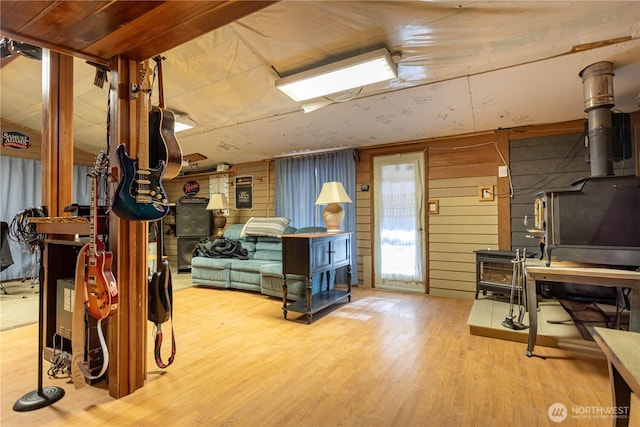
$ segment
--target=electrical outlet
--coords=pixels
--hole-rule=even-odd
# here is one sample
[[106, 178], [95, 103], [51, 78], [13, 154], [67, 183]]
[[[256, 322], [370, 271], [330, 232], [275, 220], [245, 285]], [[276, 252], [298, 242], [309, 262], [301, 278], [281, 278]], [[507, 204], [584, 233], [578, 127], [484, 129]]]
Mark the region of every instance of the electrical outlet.
[[508, 175], [508, 167], [506, 166], [499, 166], [498, 175], [498, 177], [507, 177]]

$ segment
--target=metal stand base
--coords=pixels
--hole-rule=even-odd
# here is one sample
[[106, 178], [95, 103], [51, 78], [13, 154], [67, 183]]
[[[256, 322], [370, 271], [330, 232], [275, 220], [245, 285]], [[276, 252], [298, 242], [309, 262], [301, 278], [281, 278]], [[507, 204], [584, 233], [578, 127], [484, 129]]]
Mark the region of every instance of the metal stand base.
[[35, 410], [48, 406], [60, 400], [65, 394], [64, 389], [54, 386], [43, 387], [43, 383], [42, 379], [43, 373], [43, 337], [44, 321], [43, 317], [44, 297], [43, 289], [44, 275], [44, 267], [42, 259], [44, 243], [41, 239], [39, 242], [40, 256], [39, 281], [39, 307], [38, 350], [38, 389], [28, 393], [21, 397], [13, 406], [13, 410], [19, 412], [23, 412]]
[[44, 387], [41, 392], [37, 390], [28, 393], [15, 402], [13, 406], [13, 410], [19, 412], [25, 412], [39, 409], [50, 405], [58, 401], [66, 394], [63, 388], [52, 386], [48, 387]]

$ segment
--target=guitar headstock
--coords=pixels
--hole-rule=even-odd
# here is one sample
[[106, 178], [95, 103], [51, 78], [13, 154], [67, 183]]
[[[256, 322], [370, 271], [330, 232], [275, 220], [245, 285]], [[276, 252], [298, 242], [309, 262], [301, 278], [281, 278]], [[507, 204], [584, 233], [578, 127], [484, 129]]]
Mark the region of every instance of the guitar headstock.
[[86, 175], [94, 178], [104, 173], [107, 168], [108, 164], [108, 157], [102, 149], [98, 154], [95, 161], [93, 169]]
[[147, 61], [137, 63], [136, 70], [136, 83], [131, 84], [131, 98], [137, 99], [140, 92], [145, 93], [151, 93], [151, 80], [152, 70], [148, 65], [148, 61]]

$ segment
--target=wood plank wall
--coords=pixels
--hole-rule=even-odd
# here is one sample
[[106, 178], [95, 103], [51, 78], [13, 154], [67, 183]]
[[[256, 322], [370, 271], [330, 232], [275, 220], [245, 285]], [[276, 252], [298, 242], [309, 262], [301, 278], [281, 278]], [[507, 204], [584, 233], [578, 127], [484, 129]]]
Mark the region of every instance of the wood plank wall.
[[[590, 165], [585, 159], [586, 150], [584, 143], [584, 120], [577, 120], [559, 125], [539, 126], [534, 129], [510, 130], [510, 165], [515, 197], [511, 201], [511, 235], [512, 249], [527, 247], [527, 252], [540, 254], [538, 239], [529, 238], [524, 223], [525, 216], [528, 216], [529, 228], [533, 228], [534, 204], [535, 195], [542, 190], [566, 189], [576, 179], [591, 176]], [[635, 156], [627, 160], [614, 162], [614, 175], [638, 174], [636, 164], [639, 158], [640, 135], [638, 121], [640, 114], [636, 113], [631, 117], [635, 140], [633, 144]]]
[[[511, 235], [512, 249], [521, 248], [526, 248], [528, 254], [535, 254], [540, 255], [539, 240], [527, 237], [526, 228], [534, 228], [534, 204], [535, 196], [541, 189], [566, 189], [570, 183], [579, 178], [590, 175], [590, 166], [585, 161], [585, 149], [581, 132], [557, 135], [552, 135], [515, 140], [510, 143], [511, 165], [511, 173], [514, 190], [514, 197], [511, 202]], [[523, 223], [527, 215], [528, 227]]]
[[[462, 298], [473, 298], [475, 290], [475, 261], [473, 250], [489, 247], [498, 248], [498, 204], [501, 199], [508, 204], [508, 195], [497, 194], [493, 201], [478, 201], [478, 186], [490, 186], [496, 191], [498, 166], [502, 164], [500, 156], [497, 152], [494, 132], [489, 132], [470, 136], [421, 141], [390, 146], [359, 149], [356, 167], [357, 221], [356, 237], [358, 270], [364, 286], [375, 287], [373, 268], [373, 248], [375, 244], [372, 204], [373, 186], [372, 157], [410, 152], [424, 152], [427, 168], [425, 188], [429, 199], [439, 200], [440, 211], [439, 215], [430, 215], [424, 220], [427, 225], [425, 235], [428, 246], [425, 262], [428, 268], [428, 278], [427, 289], [430, 294]], [[370, 185], [370, 191], [362, 191], [362, 184]]]
[[489, 201], [479, 201], [478, 186], [490, 186], [495, 188], [497, 180], [495, 175], [491, 176], [433, 179], [429, 180], [429, 199], [439, 201], [439, 213], [429, 215], [428, 248], [429, 274], [429, 291], [430, 295], [473, 299], [475, 291], [475, 256], [474, 251], [482, 249], [498, 249], [498, 234], [497, 197]]

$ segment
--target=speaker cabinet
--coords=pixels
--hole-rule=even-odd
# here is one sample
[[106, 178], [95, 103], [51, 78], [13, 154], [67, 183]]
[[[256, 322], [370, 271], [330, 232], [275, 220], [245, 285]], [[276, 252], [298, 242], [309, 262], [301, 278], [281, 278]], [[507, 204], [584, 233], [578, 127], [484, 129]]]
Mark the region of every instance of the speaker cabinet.
[[191, 267], [192, 253], [194, 248], [199, 242], [202, 237], [177, 237], [178, 249], [178, 272], [191, 272]]
[[176, 206], [176, 237], [195, 237], [210, 236], [212, 233], [212, 220], [211, 211], [207, 211], [206, 207], [208, 203], [208, 199], [204, 198], [183, 198]]

